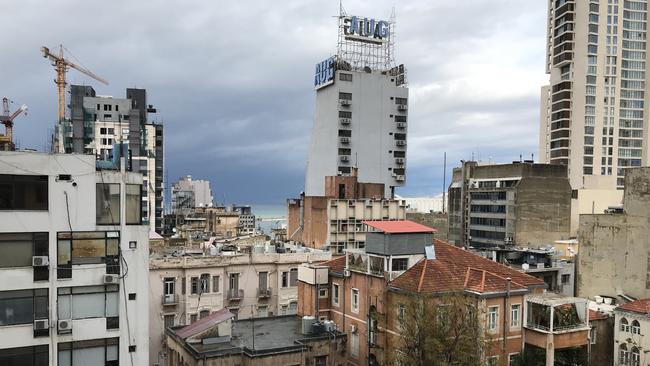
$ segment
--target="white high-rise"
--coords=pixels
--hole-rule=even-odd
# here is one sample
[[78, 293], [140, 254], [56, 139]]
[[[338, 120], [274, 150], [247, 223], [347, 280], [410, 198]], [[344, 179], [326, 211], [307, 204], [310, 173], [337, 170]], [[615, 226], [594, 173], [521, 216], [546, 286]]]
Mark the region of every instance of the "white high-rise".
[[622, 188], [625, 168], [649, 164], [650, 154], [648, 147], [648, 112], [646, 75], [647, 59], [647, 0], [548, 0], [547, 72], [550, 76], [550, 85], [542, 88], [540, 138], [540, 161], [568, 165], [569, 178], [573, 189], [592, 188]]
[[341, 15], [339, 19], [339, 41], [337, 54], [317, 65], [315, 78], [316, 96], [316, 108], [306, 173], [305, 196], [326, 196], [324, 176], [351, 175], [353, 166], [357, 168], [358, 182], [384, 183], [385, 196], [392, 197], [395, 187], [404, 185], [405, 181], [408, 92], [403, 65], [395, 66], [393, 60], [393, 21], [389, 22], [351, 16]]

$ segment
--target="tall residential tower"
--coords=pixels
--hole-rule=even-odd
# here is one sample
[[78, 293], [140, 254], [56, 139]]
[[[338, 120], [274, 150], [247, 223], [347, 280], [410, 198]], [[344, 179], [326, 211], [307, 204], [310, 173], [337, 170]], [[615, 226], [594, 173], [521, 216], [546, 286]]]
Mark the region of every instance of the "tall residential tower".
[[542, 88], [540, 139], [540, 161], [567, 165], [572, 189], [592, 188], [597, 189], [624, 187], [624, 168], [649, 164], [650, 153], [648, 147], [646, 64], [647, 6], [647, 0], [549, 0], [547, 53], [546, 70], [550, 77], [550, 85]]

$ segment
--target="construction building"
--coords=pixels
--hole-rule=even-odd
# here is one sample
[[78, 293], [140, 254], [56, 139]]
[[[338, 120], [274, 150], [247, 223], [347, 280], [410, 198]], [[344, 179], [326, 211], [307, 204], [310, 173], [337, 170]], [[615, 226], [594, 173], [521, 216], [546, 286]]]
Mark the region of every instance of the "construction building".
[[235, 319], [242, 319], [296, 314], [298, 302], [298, 268], [302, 263], [321, 262], [331, 259], [331, 253], [303, 248], [284, 246], [278, 247], [267, 244], [258, 244], [248, 247], [210, 241], [205, 250], [194, 254], [186, 253], [182, 256], [156, 253], [150, 258], [149, 269], [151, 305], [150, 314], [151, 364], [170, 365], [169, 361], [164, 362], [165, 354], [162, 345], [165, 329], [175, 326], [192, 324], [223, 308], [227, 308], [233, 315]]
[[600, 296], [626, 301], [643, 298], [650, 298], [650, 254], [648, 254], [648, 237], [650, 237], [650, 167], [626, 169], [624, 197], [624, 204], [613, 207], [606, 213], [581, 215], [579, 232], [580, 244], [580, 253], [578, 257], [577, 280], [577, 296], [592, 298]]
[[312, 248], [329, 248], [333, 253], [342, 254], [346, 248], [363, 248], [366, 240], [366, 226], [362, 224], [364, 220], [403, 220], [406, 216], [406, 205], [404, 201], [384, 197], [384, 186], [380, 183], [363, 183], [358, 181], [354, 167], [351, 176], [329, 176], [324, 178], [325, 186], [325, 196], [303, 196], [299, 198], [287, 200], [288, 210], [287, 231], [288, 239]]
[[650, 150], [648, 146], [647, 104], [648, 98], [646, 88], [647, 0], [607, 1], [567, 1], [548, 1], [548, 36], [546, 48], [546, 71], [550, 78], [549, 85], [542, 88], [541, 96], [540, 147], [539, 157], [541, 162], [566, 165], [571, 186], [575, 189], [621, 189], [624, 185], [624, 173], [626, 168], [650, 165]]
[[193, 178], [188, 175], [181, 178], [172, 185], [171, 209], [173, 214], [186, 214], [198, 207], [210, 207], [214, 206], [214, 201], [213, 194], [209, 181], [192, 179]]
[[448, 213], [449, 217], [448, 240], [456, 245], [476, 248], [507, 247], [514, 246], [530, 248], [537, 248], [551, 244], [556, 240], [569, 239], [570, 231], [571, 199], [572, 191], [566, 176], [566, 166], [554, 164], [536, 164], [530, 161], [516, 162], [509, 164], [485, 165], [474, 161], [462, 162], [462, 166], [454, 169], [452, 182], [449, 188], [449, 202]]
[[148, 121], [148, 114], [157, 112], [155, 108], [147, 103], [146, 89], [126, 88], [126, 98], [115, 98], [108, 96], [98, 96], [92, 86], [70, 85], [70, 118], [60, 120], [55, 129], [54, 151], [62, 153], [90, 154], [105, 160], [112, 157], [116, 144], [127, 143], [129, 147], [128, 170], [142, 174], [143, 178], [142, 199], [142, 214], [152, 230], [162, 233], [164, 204], [164, 161], [163, 124]]
[[[365, 249], [348, 249], [346, 254], [321, 264], [304, 265], [299, 268], [299, 315], [311, 317], [326, 324], [331, 321], [335, 328], [347, 336], [347, 365], [378, 365], [393, 364], [400, 353], [403, 318], [412, 299], [441, 299], [437, 309], [426, 309], [434, 319], [436, 312], [443, 308], [448, 295], [459, 295], [471, 299], [478, 310], [480, 324], [485, 324], [489, 342], [482, 359], [494, 365], [505, 365], [523, 356], [524, 344], [530, 341], [525, 337], [529, 326], [525, 310], [527, 295], [541, 296], [546, 286], [542, 280], [433, 238], [435, 230], [409, 221], [368, 221], [364, 223], [373, 230], [367, 234]], [[587, 320], [564, 330], [565, 334], [581, 344], [589, 342], [583, 328]], [[573, 303], [574, 299], [564, 298], [566, 303]]]
[[149, 360], [149, 330], [148, 242], [149, 226], [143, 222], [140, 197], [143, 175], [125, 170], [127, 162], [120, 154], [115, 161], [96, 161], [94, 156], [83, 154], [50, 154], [31, 152], [0, 152], [0, 240], [0, 365], [69, 366], [83, 364], [90, 365], [147, 364]]

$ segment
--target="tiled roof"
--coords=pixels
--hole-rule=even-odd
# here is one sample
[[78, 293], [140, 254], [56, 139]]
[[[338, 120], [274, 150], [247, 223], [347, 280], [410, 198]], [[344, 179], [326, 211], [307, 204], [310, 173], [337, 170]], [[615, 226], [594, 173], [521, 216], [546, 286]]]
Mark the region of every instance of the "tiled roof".
[[641, 299], [635, 301], [624, 304], [618, 307], [617, 309], [642, 314], [650, 314], [650, 299]]
[[364, 221], [363, 223], [378, 230], [382, 232], [391, 234], [402, 233], [434, 233], [438, 231], [433, 228], [423, 225], [417, 223], [409, 220], [398, 220], [396, 221]]
[[391, 287], [413, 292], [424, 293], [455, 291], [465, 290], [479, 293], [504, 292], [508, 289], [508, 277], [511, 277], [510, 290], [524, 290], [531, 286], [543, 286], [544, 282], [539, 279], [466, 251], [436, 239], [435, 244], [436, 259], [423, 259], [389, 283]]
[[345, 267], [346, 263], [346, 259], [345, 256], [340, 256], [325, 262], [318, 264], [320, 265], [329, 267], [330, 272], [339, 273], [339, 274], [343, 274]]
[[220, 323], [233, 317], [234, 316], [228, 309], [224, 308], [213, 313], [202, 319], [200, 319], [195, 322], [180, 329], [176, 330], [176, 334], [181, 338], [185, 339], [199, 334], [207, 330]]
[[608, 315], [602, 312], [589, 309], [589, 321], [599, 320], [606, 319], [609, 317]]

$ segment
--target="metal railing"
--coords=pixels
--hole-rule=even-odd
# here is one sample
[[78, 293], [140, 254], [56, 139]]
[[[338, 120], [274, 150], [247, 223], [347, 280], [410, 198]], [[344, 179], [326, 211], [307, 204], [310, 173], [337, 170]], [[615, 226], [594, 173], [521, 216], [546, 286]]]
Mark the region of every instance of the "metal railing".
[[258, 297], [270, 297], [272, 294], [272, 288], [258, 288]]
[[229, 289], [228, 292], [228, 299], [231, 300], [238, 300], [243, 298], [244, 296], [244, 290], [242, 289]]
[[162, 305], [174, 305], [178, 303], [178, 295], [176, 294], [166, 294], [162, 296]]

